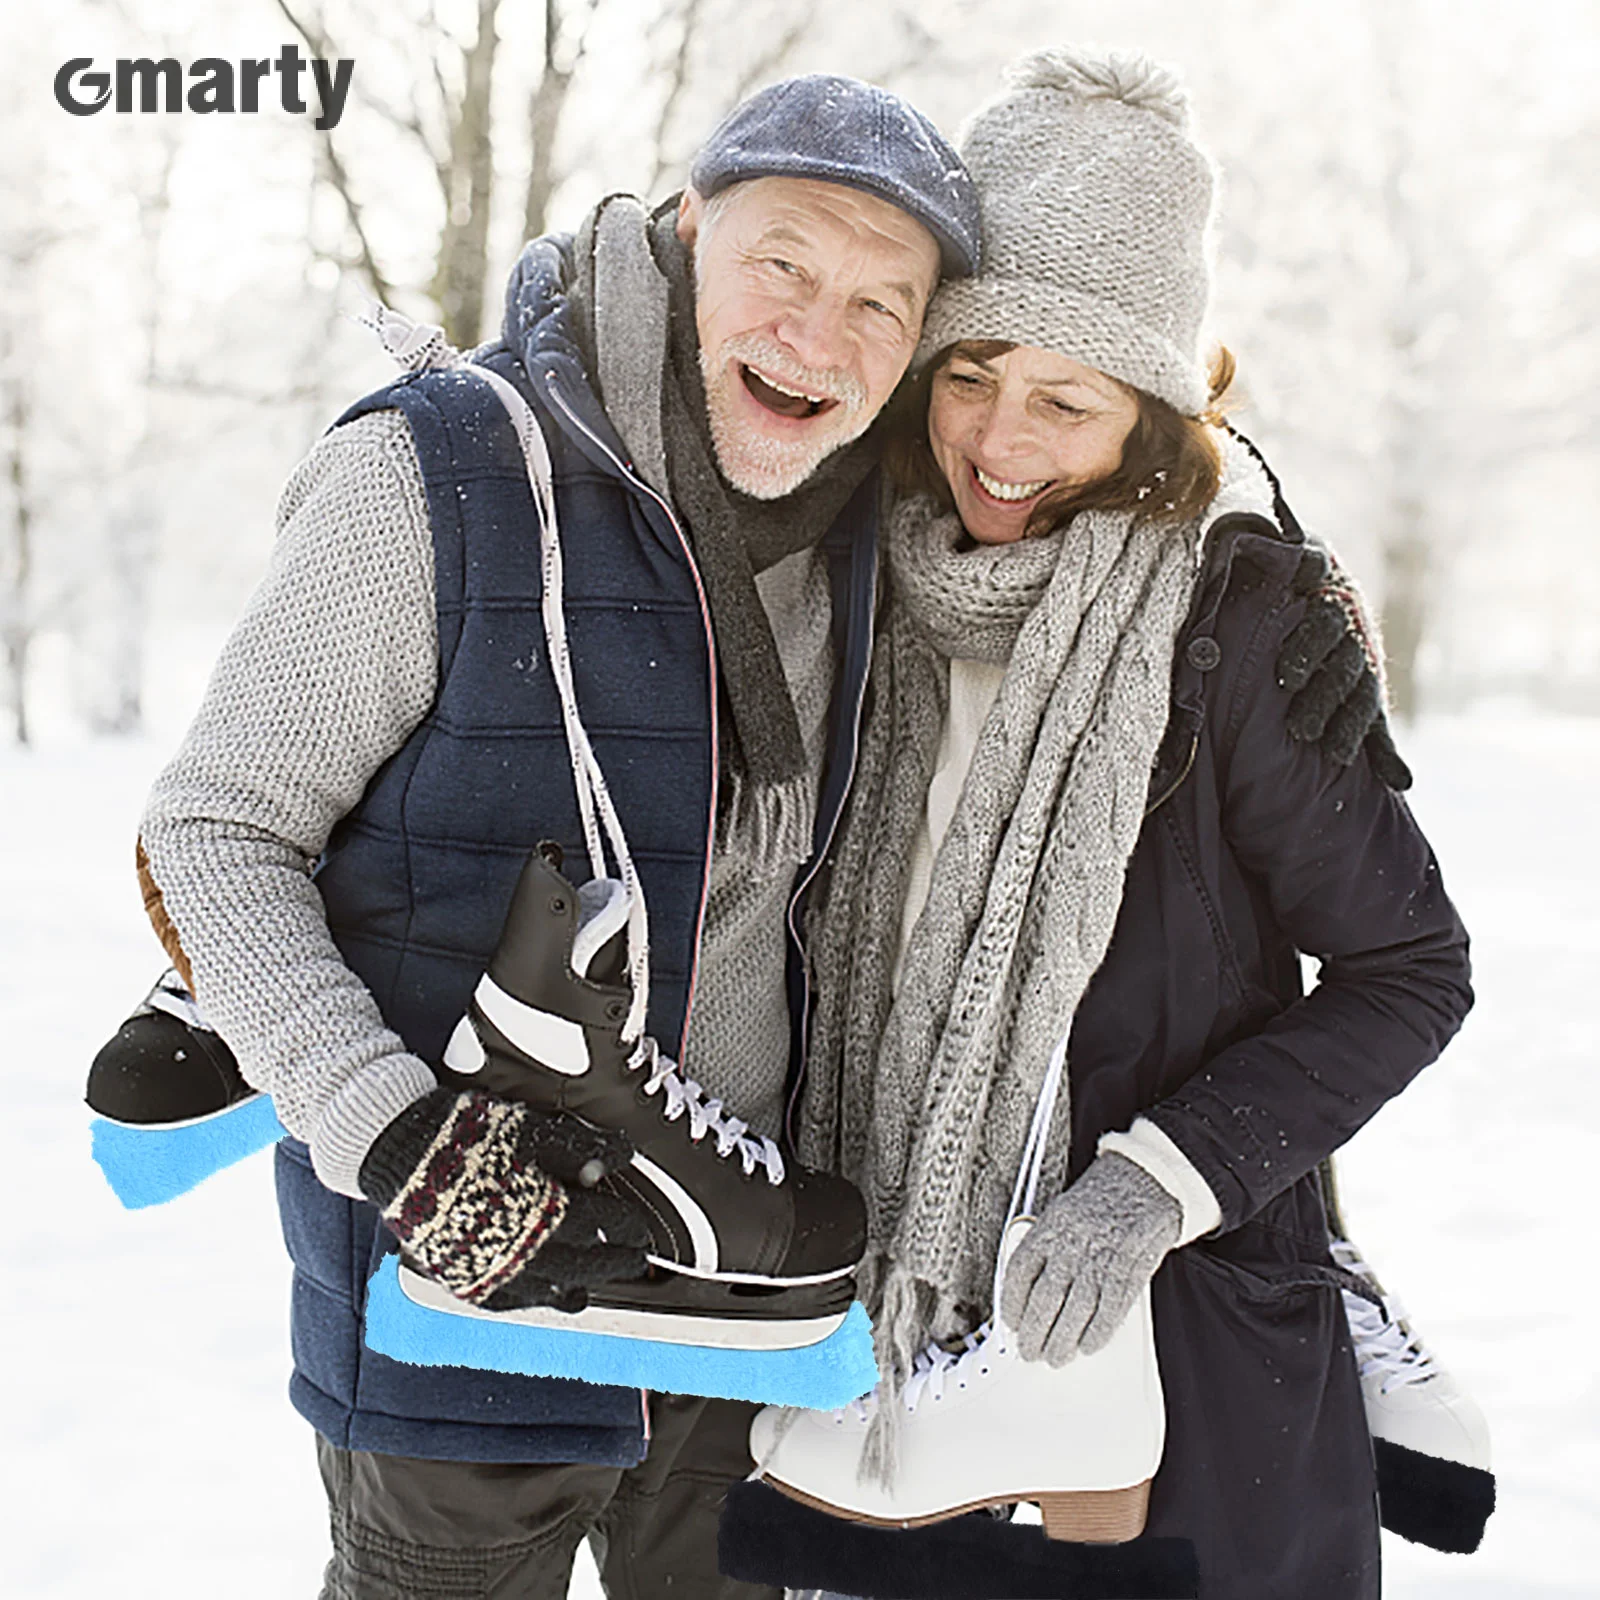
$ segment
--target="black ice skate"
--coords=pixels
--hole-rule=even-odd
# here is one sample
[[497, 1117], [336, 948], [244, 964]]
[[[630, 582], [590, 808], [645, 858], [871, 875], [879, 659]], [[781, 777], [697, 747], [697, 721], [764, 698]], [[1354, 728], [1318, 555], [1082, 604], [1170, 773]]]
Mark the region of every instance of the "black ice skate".
[[[600, 878], [575, 891], [547, 855], [535, 852], [518, 882], [498, 949], [446, 1051], [440, 1082], [511, 1098], [623, 1132], [637, 1149], [630, 1167], [604, 1180], [602, 1186], [637, 1204], [651, 1220], [650, 1273], [640, 1280], [594, 1286], [584, 1312], [562, 1313], [540, 1308], [497, 1315], [502, 1319], [671, 1342], [779, 1350], [814, 1344], [838, 1329], [849, 1310], [866, 1239], [861, 1196], [847, 1180], [787, 1164], [772, 1140], [755, 1135], [683, 1075], [647, 1035], [630, 1047], [620, 1037], [631, 994], [622, 966], [627, 897], [620, 881]], [[443, 1291], [402, 1268], [402, 1285], [413, 1300], [442, 1309], [450, 1303]]]
[[252, 1088], [243, 1077], [231, 1049], [207, 1023], [176, 971], [169, 970], [93, 1059], [84, 1097], [97, 1116], [91, 1125], [93, 1154], [121, 1202], [131, 1209], [161, 1203], [182, 1194], [216, 1172], [277, 1141], [283, 1134], [269, 1098]]

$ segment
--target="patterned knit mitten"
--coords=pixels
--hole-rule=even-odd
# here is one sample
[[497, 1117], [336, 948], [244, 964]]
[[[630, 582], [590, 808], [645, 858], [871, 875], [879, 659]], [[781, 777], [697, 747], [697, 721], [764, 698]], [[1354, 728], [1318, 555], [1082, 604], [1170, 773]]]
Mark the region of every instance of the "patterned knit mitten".
[[1350, 765], [1364, 745], [1377, 776], [1398, 792], [1411, 787], [1412, 774], [1396, 749], [1385, 715], [1380, 647], [1356, 586], [1324, 547], [1307, 544], [1292, 586], [1295, 593], [1308, 596], [1305, 617], [1283, 644], [1276, 662], [1277, 681], [1293, 694], [1288, 713], [1289, 732], [1297, 740], [1317, 743], [1324, 754], [1340, 765]]
[[400, 1242], [407, 1262], [464, 1301], [495, 1311], [540, 1304], [575, 1312], [587, 1304], [587, 1285], [642, 1275], [649, 1234], [645, 1220], [633, 1204], [588, 1188], [631, 1159], [632, 1147], [621, 1135], [480, 1093], [438, 1089], [415, 1102], [381, 1132], [360, 1168], [361, 1187]]

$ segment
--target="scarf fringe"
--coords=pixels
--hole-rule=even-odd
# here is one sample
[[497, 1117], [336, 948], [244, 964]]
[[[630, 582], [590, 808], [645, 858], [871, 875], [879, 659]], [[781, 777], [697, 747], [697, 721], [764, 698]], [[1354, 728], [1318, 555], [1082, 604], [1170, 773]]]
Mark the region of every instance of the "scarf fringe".
[[815, 799], [812, 785], [805, 775], [775, 783], [755, 784], [744, 773], [724, 771], [721, 781], [723, 815], [719, 827], [719, 843], [725, 850], [747, 856], [767, 869], [789, 864], [797, 866], [810, 855]]
[[863, 1302], [873, 1309], [874, 1351], [881, 1379], [874, 1393], [876, 1409], [868, 1427], [858, 1471], [859, 1479], [891, 1489], [898, 1467], [904, 1390], [917, 1358], [929, 1343], [930, 1330], [938, 1330], [940, 1337], [957, 1336], [970, 1330], [971, 1316], [964, 1317], [948, 1293], [908, 1268], [881, 1255], [873, 1255], [861, 1267], [859, 1281]]

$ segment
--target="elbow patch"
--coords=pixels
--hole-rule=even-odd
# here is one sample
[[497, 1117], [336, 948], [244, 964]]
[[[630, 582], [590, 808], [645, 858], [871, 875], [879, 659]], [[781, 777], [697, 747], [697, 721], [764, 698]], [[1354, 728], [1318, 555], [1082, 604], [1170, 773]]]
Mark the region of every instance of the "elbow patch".
[[195, 992], [190, 962], [182, 947], [177, 931], [165, 906], [163, 895], [152, 874], [147, 853], [141, 838], [136, 841], [136, 868], [144, 909], [154, 931], [169, 959], [192, 996]]

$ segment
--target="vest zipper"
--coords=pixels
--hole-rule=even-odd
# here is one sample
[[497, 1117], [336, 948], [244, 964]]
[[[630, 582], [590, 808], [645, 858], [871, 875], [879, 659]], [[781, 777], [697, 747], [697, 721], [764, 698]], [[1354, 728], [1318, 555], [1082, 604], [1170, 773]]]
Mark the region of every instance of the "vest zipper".
[[543, 379], [552, 399], [564, 413], [572, 426], [601, 450], [627, 482], [661, 507], [680, 545], [695, 584], [705, 635], [709, 673], [710, 748], [711, 778], [705, 858], [699, 904], [697, 910], [683, 1024], [676, 1055], [682, 1060], [688, 1037], [698, 973], [702, 939], [709, 894], [712, 855], [715, 845], [717, 802], [720, 779], [719, 725], [717, 701], [718, 665], [715, 639], [704, 585], [685, 534], [670, 504], [653, 488], [642, 480], [575, 412], [558, 387], [555, 374], [546, 371]]
[[788, 934], [799, 956], [802, 985], [799, 1039], [799, 1060], [796, 1065], [794, 1086], [785, 1103], [784, 1130], [792, 1146], [794, 1140], [792, 1124], [794, 1110], [804, 1082], [806, 1056], [809, 1044], [809, 1021], [811, 990], [808, 955], [795, 918], [795, 912], [803, 896], [820, 871], [835, 839], [847, 805], [859, 756], [861, 718], [871, 659], [874, 628], [873, 620], [869, 618], [867, 642], [868, 669], [859, 675], [850, 716], [850, 738], [842, 799], [831, 820], [825, 837], [813, 855], [811, 864], [791, 893], [785, 917]]

